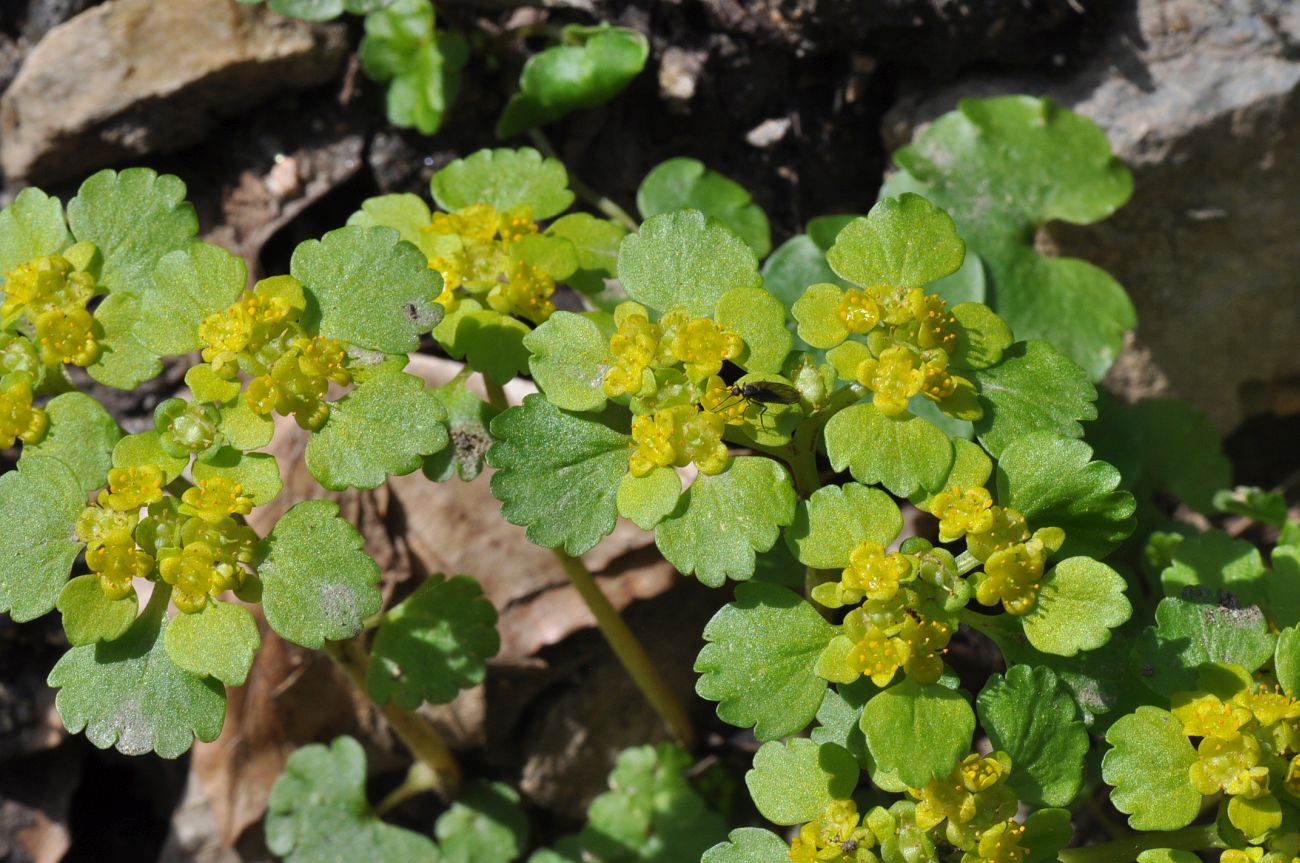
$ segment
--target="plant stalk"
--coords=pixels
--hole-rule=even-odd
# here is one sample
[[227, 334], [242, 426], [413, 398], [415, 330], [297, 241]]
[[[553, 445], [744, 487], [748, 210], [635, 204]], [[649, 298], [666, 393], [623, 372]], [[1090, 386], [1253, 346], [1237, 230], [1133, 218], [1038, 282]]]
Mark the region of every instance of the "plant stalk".
[[689, 750], [695, 748], [695, 733], [686, 711], [651, 660], [642, 645], [596, 583], [590, 572], [582, 561], [558, 548], [552, 550], [570, 581], [592, 613], [603, 636], [635, 684], [666, 724], [682, 746]]
[[[455, 798], [461, 783], [461, 771], [452, 753], [441, 736], [428, 721], [414, 712], [403, 709], [392, 701], [378, 708], [394, 732], [407, 748], [432, 774], [431, 787], [448, 800]], [[325, 651], [345, 673], [354, 686], [363, 693], [367, 692], [366, 679], [369, 657], [356, 641], [326, 642]]]
[[[625, 210], [609, 198], [598, 193], [571, 172], [568, 175], [569, 185], [574, 193], [611, 220], [618, 223], [630, 231], [635, 233], [639, 228], [639, 223]], [[543, 155], [560, 160], [545, 134], [535, 127], [528, 132], [531, 141]]]
[[438, 778], [424, 762], [418, 760], [412, 763], [402, 783], [388, 794], [375, 808], [375, 815], [380, 818], [402, 803], [414, 797], [437, 788]]
[[1094, 845], [1063, 849], [1058, 854], [1059, 863], [1132, 863], [1142, 851], [1159, 848], [1164, 849], [1195, 851], [1224, 848], [1225, 844], [1219, 836], [1214, 823], [1189, 827], [1176, 831], [1143, 833]]

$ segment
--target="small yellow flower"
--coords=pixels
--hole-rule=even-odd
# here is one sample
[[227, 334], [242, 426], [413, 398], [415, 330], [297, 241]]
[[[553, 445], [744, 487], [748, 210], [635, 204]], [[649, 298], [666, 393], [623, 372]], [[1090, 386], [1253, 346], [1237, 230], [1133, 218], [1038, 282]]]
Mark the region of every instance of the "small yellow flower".
[[206, 522], [213, 523], [221, 521], [232, 515], [247, 515], [253, 507], [252, 499], [244, 493], [243, 485], [222, 476], [212, 476], [199, 481], [196, 486], [188, 489], [182, 494], [182, 513], [195, 516]]
[[102, 590], [109, 599], [120, 599], [132, 592], [132, 579], [147, 577], [154, 567], [154, 558], [138, 548], [130, 532], [119, 529], [108, 532], [97, 546], [86, 553], [86, 562], [89, 569], [98, 574]]
[[144, 464], [135, 466], [109, 469], [107, 490], [101, 493], [100, 502], [118, 512], [134, 512], [161, 499], [163, 495], [162, 488], [165, 476], [160, 468], [153, 464]]
[[0, 309], [0, 315], [7, 319], [20, 312], [33, 322], [45, 312], [57, 309], [69, 311], [75, 308], [84, 308], [96, 291], [95, 279], [89, 273], [74, 270], [73, 264], [58, 254], [35, 258], [6, 273], [3, 285], [5, 300]]
[[1029, 850], [1019, 845], [1025, 830], [1024, 826], [1009, 819], [991, 827], [980, 834], [977, 850], [978, 857], [988, 863], [1022, 863]]
[[1207, 795], [1222, 791], [1229, 795], [1240, 795], [1249, 798], [1260, 796], [1268, 792], [1268, 767], [1260, 763], [1262, 755], [1258, 742], [1250, 734], [1241, 734], [1231, 740], [1209, 737], [1203, 739], [1197, 749], [1197, 760], [1189, 769], [1189, 783], [1200, 793]]
[[910, 398], [920, 392], [925, 380], [919, 354], [906, 344], [896, 343], [882, 351], [877, 358], [867, 359], [861, 362], [855, 372], [859, 383], [873, 392], [873, 404], [886, 416], [895, 416], [907, 410], [907, 403]]
[[12, 447], [18, 439], [29, 444], [39, 442], [44, 436], [48, 427], [48, 418], [45, 410], [33, 406], [33, 390], [24, 373], [13, 377], [3, 391], [0, 391], [0, 448]]
[[947, 303], [939, 297], [926, 294], [921, 288], [914, 288], [908, 293], [907, 301], [912, 317], [918, 322], [917, 346], [924, 350], [939, 348], [946, 353], [951, 353], [956, 345], [956, 331], [958, 324], [956, 320], [947, 310]]
[[649, 320], [644, 311], [632, 310], [621, 316], [618, 330], [610, 340], [610, 367], [604, 378], [603, 387], [606, 394], [611, 397], [618, 397], [626, 394], [635, 395], [640, 392], [644, 373], [654, 361], [659, 351], [660, 341], [660, 328]]
[[738, 359], [744, 350], [744, 344], [740, 337], [730, 329], [707, 318], [692, 318], [683, 326], [676, 329], [669, 344], [673, 357], [684, 365], [688, 376], [695, 380], [702, 380], [719, 373], [724, 361]]
[[992, 528], [994, 519], [992, 499], [990, 494], [983, 486], [964, 489], [959, 486], [953, 486], [934, 496], [929, 505], [929, 511], [940, 519], [939, 536], [941, 542], [953, 542], [969, 533], [976, 534], [987, 532]]
[[837, 315], [850, 333], [864, 334], [875, 328], [881, 317], [880, 306], [872, 295], [859, 289], [848, 289], [843, 294], [837, 308]]
[[887, 553], [880, 543], [864, 539], [850, 553], [850, 564], [843, 572], [841, 581], [844, 602], [856, 602], [864, 595], [872, 600], [887, 601], [895, 596], [903, 583], [915, 580], [915, 571], [911, 559], [897, 552]]
[[36, 339], [39, 345], [42, 361], [47, 365], [69, 364], [84, 367], [93, 362], [99, 355], [99, 345], [93, 332], [94, 324], [92, 316], [84, 308], [74, 307], [68, 309], [56, 308], [44, 312], [37, 317], [35, 325]]

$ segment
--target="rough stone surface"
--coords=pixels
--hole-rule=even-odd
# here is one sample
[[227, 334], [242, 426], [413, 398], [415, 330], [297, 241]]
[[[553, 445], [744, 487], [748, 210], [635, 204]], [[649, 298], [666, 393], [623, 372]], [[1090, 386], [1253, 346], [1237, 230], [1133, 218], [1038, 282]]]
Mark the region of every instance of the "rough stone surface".
[[63, 179], [152, 152], [176, 150], [200, 140], [218, 118], [238, 112], [283, 91], [321, 83], [334, 73], [346, 48], [341, 25], [308, 25], [230, 0], [110, 0], [54, 28], [31, 51], [0, 103], [0, 166], [9, 177], [41, 181]]
[[1113, 218], [1094, 226], [1051, 225], [1049, 241], [1063, 254], [1087, 258], [1113, 273], [1130, 292], [1139, 313], [1138, 337], [1106, 382], [1127, 399], [1165, 392], [1188, 400], [1208, 413], [1222, 432], [1257, 413], [1300, 413], [1300, 354], [1294, 348], [1300, 321], [1300, 215], [1294, 192], [1300, 184], [1300, 9], [1286, 0], [1140, 0], [1127, 6], [1113, 34], [1086, 66], [1059, 83], [1011, 75], [974, 79], [902, 104], [886, 123], [886, 136], [895, 146], [906, 141], [912, 128], [954, 107], [960, 97], [1022, 92], [1051, 97], [1097, 121], [1135, 174], [1135, 196]]

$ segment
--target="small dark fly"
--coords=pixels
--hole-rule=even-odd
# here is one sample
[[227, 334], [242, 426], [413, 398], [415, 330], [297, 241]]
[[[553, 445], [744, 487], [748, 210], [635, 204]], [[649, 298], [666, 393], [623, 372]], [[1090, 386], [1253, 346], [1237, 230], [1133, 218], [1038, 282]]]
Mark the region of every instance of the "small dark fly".
[[[794, 387], [784, 383], [768, 381], [755, 381], [741, 384], [734, 384], [729, 387], [731, 397], [740, 399], [744, 402], [759, 406], [758, 418], [761, 422], [766, 413], [767, 406], [773, 404], [788, 405], [797, 404], [800, 399], [800, 392]], [[724, 409], [725, 403], [715, 406], [714, 410]]]

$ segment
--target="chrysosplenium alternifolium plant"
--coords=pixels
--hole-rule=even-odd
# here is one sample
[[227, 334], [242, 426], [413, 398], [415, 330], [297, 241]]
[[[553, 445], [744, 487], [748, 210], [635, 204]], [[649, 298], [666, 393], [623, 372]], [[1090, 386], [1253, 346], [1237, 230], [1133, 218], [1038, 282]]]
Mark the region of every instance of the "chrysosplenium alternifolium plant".
[[[576, 211], [563, 166], [528, 149], [481, 151], [434, 175], [434, 209], [414, 194], [369, 199], [344, 227], [297, 247], [288, 273], [248, 285], [244, 263], [202, 240], [179, 180], [139, 169], [94, 175], [66, 207], [33, 188], [0, 213], [3, 333], [0, 339], [0, 437], [24, 445], [17, 468], [0, 478], [0, 503], [14, 528], [0, 536], [0, 608], [25, 621], [58, 608], [72, 647], [50, 675], [64, 723], [101, 746], [174, 757], [221, 732], [226, 686], [243, 683], [261, 641], [251, 605], [282, 638], [334, 654], [402, 734], [411, 709], [477, 684], [498, 644], [494, 611], [472, 579], [433, 577], [393, 609], [382, 609], [378, 568], [330, 501], [298, 502], [260, 537], [245, 518], [281, 494], [280, 466], [266, 453], [280, 415], [310, 433], [305, 466], [326, 489], [369, 488], [421, 468], [431, 480], [473, 479], [487, 462], [505, 517], [574, 566], [624, 517], [650, 532], [669, 563], [713, 588], [740, 582], [705, 630], [697, 692], [761, 743], [745, 781], [759, 813], [788, 834], [746, 826], [730, 834], [681, 775], [685, 756], [670, 747], [625, 752], [582, 833], [531, 856], [533, 863], [640, 860], [739, 863], [1106, 860], [1184, 861], [1185, 849], [1228, 848], [1229, 863], [1280, 863], [1300, 855], [1299, 537], [1278, 500], [1259, 493], [1218, 497], [1219, 507], [1284, 527], [1269, 570], [1251, 545], [1215, 532], [1185, 538], [1152, 502], [1164, 490], [1205, 511], [1227, 470], [1193, 418], [1171, 402], [1097, 412], [1094, 387], [1132, 313], [1116, 284], [1087, 263], [1041, 257], [1024, 238], [1049, 218], [1099, 219], [1124, 201], [1130, 182], [1093, 126], [1047, 103], [1017, 98], [965, 104], [897, 157], [904, 170], [865, 216], [824, 218], [771, 254], [767, 220], [741, 187], [688, 159], [654, 169], [638, 193], [639, 230]], [[295, 753], [272, 795], [265, 835], [276, 854], [308, 863], [349, 847], [376, 860], [518, 860], [528, 845], [518, 794], [501, 784], [470, 786], [429, 837], [381, 822], [365, 800], [364, 757], [354, 740]], [[158, 374], [165, 358], [193, 355], [188, 396], [159, 404], [151, 430], [126, 435], [69, 372], [128, 390]], [[1143, 835], [1124, 845], [1071, 850], [1071, 807], [1097, 790], [1096, 763], [1114, 804]], [[433, 391], [403, 368], [425, 332], [467, 372]], [[980, 638], [997, 647], [1006, 671], [972, 680], [954, 648]], [[456, 791], [449, 755], [411, 744], [448, 796]], [[1057, 318], [1071, 286], [1107, 300], [1070, 323]], [[513, 408], [502, 403], [499, 386], [524, 372], [540, 390]], [[973, 188], [1000, 201], [1003, 211], [974, 222]], [[1125, 459], [1130, 477], [1094, 457], [1083, 423], [1099, 449]], [[493, 405], [464, 386], [469, 369], [485, 374]], [[1059, 148], [1073, 147], [1068, 177], [1050, 173]], [[1063, 345], [1020, 339], [1009, 318]], [[1218, 819], [1190, 829], [1209, 799], [1218, 802]]]

